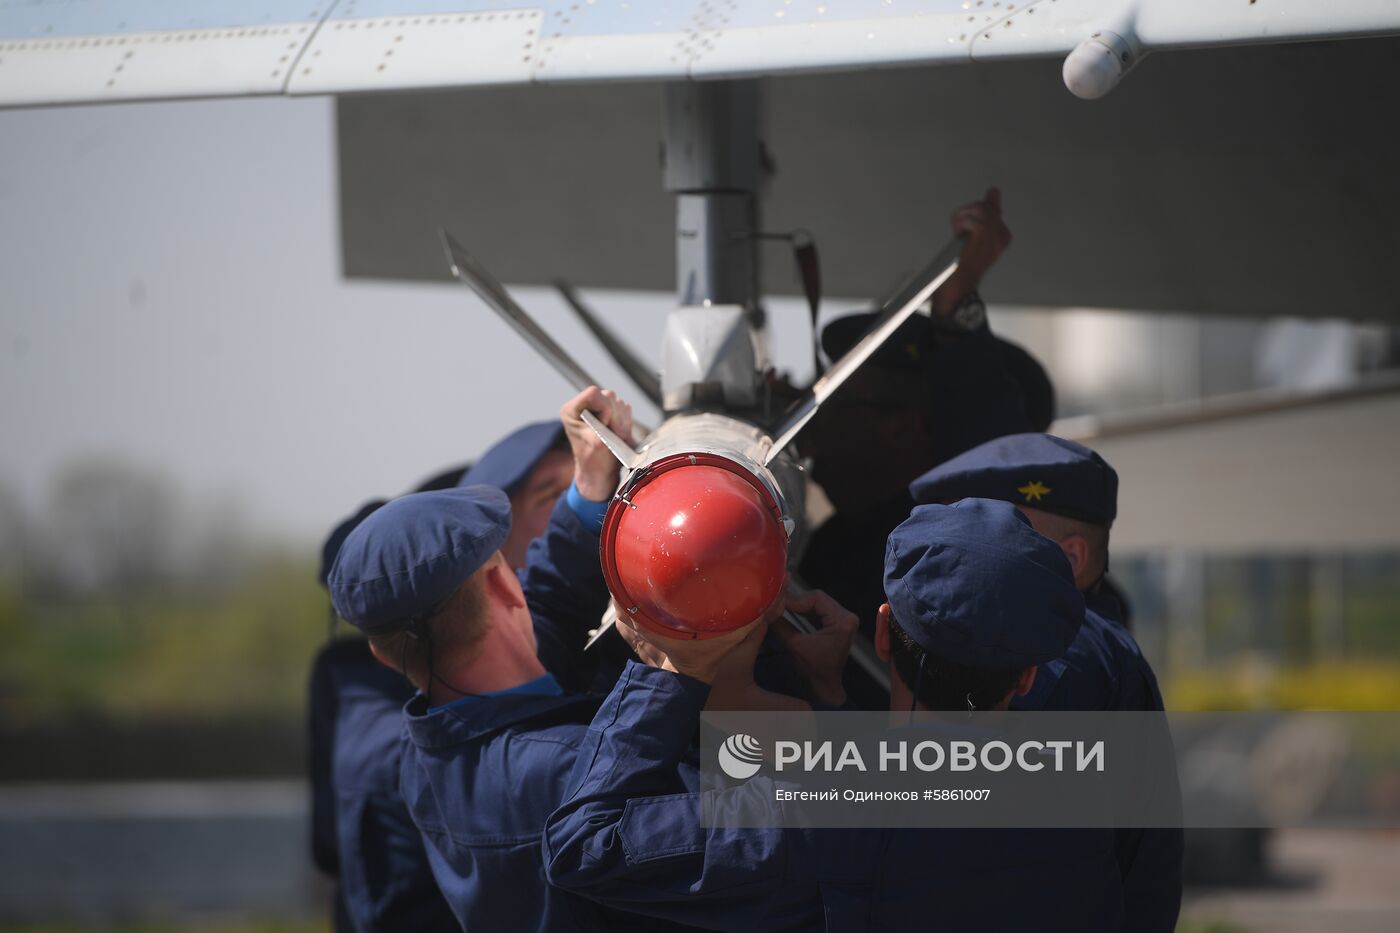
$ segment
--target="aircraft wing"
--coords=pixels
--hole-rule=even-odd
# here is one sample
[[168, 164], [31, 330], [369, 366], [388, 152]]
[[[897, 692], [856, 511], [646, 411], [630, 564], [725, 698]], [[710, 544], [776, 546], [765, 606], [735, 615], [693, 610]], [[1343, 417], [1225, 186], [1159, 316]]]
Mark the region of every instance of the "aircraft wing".
[[[1014, 9], [993, 24], [982, 28], [971, 38], [970, 55], [975, 60], [1003, 57], [1040, 57], [1066, 54], [1097, 30], [1115, 30], [1134, 37], [1143, 52], [1336, 38], [1354, 38], [1395, 34], [1400, 30], [1400, 5], [1390, 0], [1356, 0], [1334, 3], [1311, 0], [1136, 0], [1037, 0], [1024, 4], [1001, 4]], [[995, 5], [973, 1], [969, 5], [976, 10]]]
[[330, 94], [426, 88], [611, 80], [680, 80], [1064, 55], [1098, 32], [1122, 37], [1137, 58], [1150, 50], [1400, 33], [1400, 5], [1392, 0], [998, 0], [467, 0], [9, 0], [0, 3], [0, 106], [219, 96]]

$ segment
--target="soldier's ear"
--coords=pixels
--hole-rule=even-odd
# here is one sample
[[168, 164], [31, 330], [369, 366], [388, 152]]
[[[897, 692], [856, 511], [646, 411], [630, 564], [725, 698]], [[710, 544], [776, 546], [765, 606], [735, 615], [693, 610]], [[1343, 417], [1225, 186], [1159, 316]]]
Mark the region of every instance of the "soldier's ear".
[[377, 643], [377, 639], [371, 638], [368, 643], [372, 654], [377, 661], [390, 669], [400, 673], [404, 673], [400, 667], [398, 659], [391, 659], [383, 648]]
[[1092, 550], [1091, 546], [1085, 536], [1080, 534], [1071, 534], [1064, 537], [1058, 542], [1070, 563], [1076, 582], [1080, 580], [1087, 571]]
[[484, 588], [490, 600], [503, 605], [508, 609], [527, 608], [527, 604], [516, 574], [503, 559], [493, 559], [491, 563], [482, 570]]
[[892, 617], [891, 609], [887, 602], [878, 607], [875, 634], [875, 648], [877, 656], [882, 662], [889, 663], [891, 656], [890, 621]]

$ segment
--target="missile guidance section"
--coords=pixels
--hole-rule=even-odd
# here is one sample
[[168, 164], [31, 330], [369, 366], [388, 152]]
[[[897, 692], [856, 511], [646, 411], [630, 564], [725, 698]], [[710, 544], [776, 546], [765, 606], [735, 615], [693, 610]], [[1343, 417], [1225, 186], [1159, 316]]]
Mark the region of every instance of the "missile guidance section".
[[626, 474], [604, 520], [600, 544], [603, 572], [620, 613], [639, 624], [674, 638], [705, 638], [734, 630], [755, 621], [784, 594], [790, 540], [798, 525], [789, 510], [804, 503], [801, 471], [787, 458], [768, 468], [761, 463], [770, 439], [759, 429], [728, 416], [708, 413], [677, 416], [667, 421], [638, 452], [639, 463]]

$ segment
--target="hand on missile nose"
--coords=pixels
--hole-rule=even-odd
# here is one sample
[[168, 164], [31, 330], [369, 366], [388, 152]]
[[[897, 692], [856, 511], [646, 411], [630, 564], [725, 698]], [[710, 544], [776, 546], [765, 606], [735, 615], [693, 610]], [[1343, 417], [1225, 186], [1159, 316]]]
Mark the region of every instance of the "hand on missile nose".
[[783, 641], [794, 660], [794, 664], [818, 702], [830, 706], [839, 706], [847, 700], [842, 675], [858, 626], [858, 618], [822, 591], [815, 590], [801, 595], [790, 595], [786, 603], [786, 610], [817, 618], [821, 628], [810, 634], [803, 634], [782, 618], [773, 624], [773, 630]]
[[722, 659], [711, 683], [712, 687], [705, 709], [709, 711], [726, 710], [806, 710], [811, 708], [803, 701], [759, 688], [755, 680], [755, 664], [764, 642], [769, 626], [781, 613], [785, 598], [785, 593], [781, 590], [757, 622], [749, 627], [750, 634]]
[[582, 418], [582, 411], [589, 410], [624, 440], [631, 442], [632, 415], [630, 406], [610, 390], [590, 387], [567, 402], [561, 409], [560, 415], [573, 455], [575, 467], [575, 483], [584, 499], [599, 502], [610, 499], [616, 489], [619, 473], [619, 464], [614, 456]]
[[995, 263], [1012, 242], [1012, 235], [1002, 216], [1002, 197], [998, 187], [989, 188], [983, 200], [960, 207], [952, 217], [953, 236], [966, 237], [958, 267], [952, 276], [934, 295], [933, 309], [936, 314], [948, 314], [967, 296], [978, 288], [984, 275]]
[[629, 645], [642, 663], [652, 667], [666, 669], [666, 655], [662, 650], [643, 639], [637, 629], [630, 622], [623, 608], [614, 600], [612, 605], [617, 619], [617, 631]]
[[[750, 649], [755, 655], [767, 629], [767, 616], [743, 627], [707, 639], [680, 639], [664, 636], [644, 626], [633, 624], [627, 613], [622, 612], [617, 626], [642, 660], [650, 666], [685, 675], [709, 684], [714, 684], [727, 657], [743, 647], [746, 654]], [[751, 653], [748, 664], [751, 673], [753, 661]]]

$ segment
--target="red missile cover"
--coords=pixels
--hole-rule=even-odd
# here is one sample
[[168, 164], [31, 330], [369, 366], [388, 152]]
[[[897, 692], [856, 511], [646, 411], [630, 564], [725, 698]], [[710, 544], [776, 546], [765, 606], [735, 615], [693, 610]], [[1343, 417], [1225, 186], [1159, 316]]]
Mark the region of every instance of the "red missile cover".
[[609, 507], [602, 531], [601, 550], [604, 573], [619, 610], [634, 621], [672, 637], [708, 638], [755, 621], [776, 599], [786, 575], [787, 543], [781, 509], [769, 491], [744, 468], [718, 455], [697, 453], [674, 455], [649, 466], [643, 476]]

